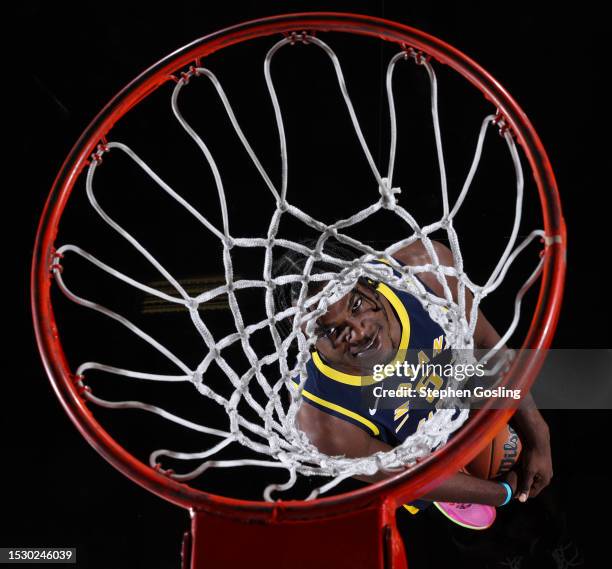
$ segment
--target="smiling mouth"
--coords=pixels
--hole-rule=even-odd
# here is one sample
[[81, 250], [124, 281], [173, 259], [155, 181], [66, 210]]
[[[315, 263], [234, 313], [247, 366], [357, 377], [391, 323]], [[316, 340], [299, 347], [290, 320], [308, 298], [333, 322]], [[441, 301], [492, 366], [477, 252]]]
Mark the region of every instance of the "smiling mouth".
[[363, 348], [354, 354], [354, 357], [361, 358], [368, 354], [368, 352], [377, 351], [380, 347], [380, 339], [379, 341], [380, 333], [380, 328], [376, 334], [368, 344]]

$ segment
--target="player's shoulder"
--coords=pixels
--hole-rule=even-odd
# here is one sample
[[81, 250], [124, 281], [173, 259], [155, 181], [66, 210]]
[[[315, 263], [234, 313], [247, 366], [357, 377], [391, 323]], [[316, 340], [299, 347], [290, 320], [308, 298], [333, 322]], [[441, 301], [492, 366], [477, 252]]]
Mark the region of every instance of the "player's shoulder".
[[[421, 240], [418, 240], [413, 243], [397, 251], [397, 252], [392, 256], [405, 265], [424, 265], [432, 263], [432, 258], [427, 248]], [[431, 240], [431, 243], [441, 265], [452, 266], [454, 263], [452, 253], [448, 246], [438, 241]]]

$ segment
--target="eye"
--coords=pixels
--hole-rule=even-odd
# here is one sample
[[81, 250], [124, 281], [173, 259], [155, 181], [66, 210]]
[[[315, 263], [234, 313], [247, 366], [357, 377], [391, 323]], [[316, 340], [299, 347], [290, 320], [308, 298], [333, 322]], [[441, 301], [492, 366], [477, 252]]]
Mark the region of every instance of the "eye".
[[333, 327], [325, 328], [321, 326], [321, 327], [316, 328], [315, 333], [318, 338], [331, 338], [335, 336], [337, 332], [337, 327]]
[[357, 295], [353, 303], [352, 310], [352, 312], [356, 312], [360, 307], [362, 303], [362, 298], [361, 296]]
[[331, 328], [329, 328], [324, 331], [323, 334], [324, 336], [329, 338], [334, 337], [337, 331], [337, 328], [335, 327]]

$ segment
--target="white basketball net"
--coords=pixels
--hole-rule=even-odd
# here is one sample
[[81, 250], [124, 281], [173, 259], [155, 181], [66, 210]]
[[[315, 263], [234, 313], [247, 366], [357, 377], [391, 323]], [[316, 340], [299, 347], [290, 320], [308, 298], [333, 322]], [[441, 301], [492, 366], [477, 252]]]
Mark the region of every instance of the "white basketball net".
[[[180, 481], [191, 480], [210, 468], [252, 465], [286, 469], [290, 475], [287, 483], [267, 485], [263, 498], [273, 500], [272, 492], [291, 489], [299, 474], [327, 476], [332, 479], [310, 494], [309, 500], [332, 488], [348, 477], [404, 468], [444, 444], [469, 416], [463, 408], [453, 420], [455, 409], [439, 409], [397, 448], [363, 458], [322, 455], [296, 426], [296, 414], [301, 403], [311, 346], [315, 343], [314, 324], [329, 305], [350, 291], [361, 277], [368, 277], [415, 295], [445, 332], [451, 348], [464, 354], [473, 348], [473, 337], [480, 301], [499, 287], [514, 259], [535, 237], [544, 237], [544, 231], [535, 230], [517, 246], [523, 196], [523, 173], [515, 142], [499, 114], [486, 116], [482, 122], [471, 166], [456, 202], [450, 204], [438, 114], [436, 74], [427, 57], [410, 48], [396, 54], [388, 63], [386, 79], [391, 135], [389, 162], [385, 176], [379, 171], [370, 152], [351, 101], [338, 58], [328, 45], [312, 35], [301, 33], [288, 36], [272, 46], [265, 59], [264, 71], [279, 134], [282, 170], [281, 188], [275, 187], [246, 138], [220, 82], [210, 70], [199, 67], [182, 74], [173, 90], [171, 104], [177, 121], [199, 147], [214, 176], [222, 213], [222, 228], [217, 228], [175, 191], [129, 147], [116, 141], [99, 145], [87, 170], [86, 185], [89, 201], [101, 218], [135, 249], [171, 284], [177, 294], [167, 294], [133, 279], [75, 245], [65, 244], [56, 251], [53, 269], [59, 287], [69, 299], [116, 320], [172, 362], [179, 372], [173, 376], [129, 370], [94, 362], [85, 362], [77, 369], [77, 381], [86, 399], [109, 409], [143, 409], [189, 429], [218, 437], [218, 444], [196, 453], [158, 449], [150, 455], [150, 465], [157, 468], [164, 457], [200, 462], [198, 467], [188, 472], [167, 474]], [[332, 62], [344, 103], [377, 186], [371, 206], [330, 225], [320, 222], [289, 203], [286, 140], [281, 109], [271, 76], [271, 61], [278, 50], [297, 41], [321, 48]], [[100, 207], [94, 194], [94, 179], [103, 155], [113, 150], [123, 152], [165, 192], [222, 242], [225, 284], [192, 297], [147, 249]], [[266, 237], [232, 238], [222, 177], [208, 146], [182, 116], [177, 103], [181, 92], [194, 78], [205, 78], [213, 84], [237, 136], [277, 202]], [[516, 207], [512, 234], [494, 270], [483, 285], [474, 284], [464, 272], [461, 252], [453, 221], [465, 199], [480, 162], [484, 139], [491, 125], [499, 127], [512, 158], [516, 175]], [[431, 111], [437, 151], [443, 211], [441, 220], [423, 227], [396, 201], [401, 189], [393, 187], [397, 134], [392, 79], [396, 64], [404, 59], [422, 67], [428, 75], [431, 91]], [[184, 306], [207, 348], [197, 368], [191, 369], [165, 346], [123, 316], [103, 306], [75, 295], [65, 284], [60, 263], [65, 254], [73, 252], [120, 281], [167, 302]], [[96, 370], [128, 378], [156, 382], [190, 382], [202, 396], [225, 408], [229, 422], [228, 430], [214, 429], [183, 418], [160, 407], [137, 401], [110, 401], [97, 397], [84, 382], [87, 370]], [[380, 251], [342, 233], [383, 208], [391, 211], [412, 229], [412, 235]], [[235, 333], [215, 339], [198, 311], [199, 306], [226, 294], [235, 324]], [[260, 280], [234, 280], [232, 252], [233, 248], [265, 248], [265, 262]], [[245, 323], [235, 292], [252, 287], [265, 289], [266, 319], [253, 324]], [[276, 236], [282, 216], [292, 216], [316, 230], [320, 236], [315, 249]], [[298, 251], [308, 258], [303, 274], [272, 275], [274, 247]], [[420, 239], [434, 262], [421, 266], [400, 266], [393, 257], [396, 252]], [[302, 282], [299, 299], [296, 305], [276, 314], [273, 292], [276, 286]], [[206, 385], [207, 372], [214, 362], [223, 370], [234, 391], [229, 398], [221, 396]], [[215, 460], [216, 453], [235, 442], [266, 456], [261, 460]], [[429, 235], [440, 230], [445, 230], [456, 265], [441, 266]], [[360, 251], [363, 255], [352, 261], [335, 258], [324, 252], [325, 241], [331, 237]], [[497, 347], [504, 345], [518, 324], [522, 297], [540, 273], [542, 260], [516, 296], [514, 318]], [[224, 357], [224, 349], [239, 343], [251, 366], [247, 372], [239, 375]], [[252, 333], [268, 328], [274, 349], [262, 357], [249, 345]], [[443, 299], [429, 293], [418, 279], [410, 277], [423, 272], [433, 272], [445, 290]], [[337, 264], [338, 273], [309, 274], [317, 259]], [[242, 417], [236, 407], [243, 400], [262, 418], [259, 425]], [[292, 332], [283, 340], [276, 327], [276, 321], [293, 317]], [[267, 397], [265, 404], [256, 401], [248, 389], [256, 381]], [[306, 289], [309, 281], [326, 282], [322, 291], [309, 297]], [[458, 278], [457, 302], [453, 298], [446, 277]], [[289, 366], [287, 354], [292, 345], [299, 350], [296, 365]], [[389, 266], [371, 264], [371, 260], [385, 258], [403, 277], [396, 277]], [[466, 288], [474, 296], [470, 315], [466, 315]], [[261, 369], [277, 363], [280, 375], [273, 377]], [[286, 389], [290, 394], [290, 406], [281, 401]], [[298, 389], [291, 383], [299, 378]], [[305, 335], [300, 327], [307, 322]]]

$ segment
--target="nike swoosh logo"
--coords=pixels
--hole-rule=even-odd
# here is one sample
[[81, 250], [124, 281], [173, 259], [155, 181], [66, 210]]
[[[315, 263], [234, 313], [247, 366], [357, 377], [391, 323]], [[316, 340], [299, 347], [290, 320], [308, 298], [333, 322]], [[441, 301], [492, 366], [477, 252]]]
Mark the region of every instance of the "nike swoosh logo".
[[368, 408], [370, 415], [374, 415], [377, 411], [378, 403], [380, 398], [378, 396], [376, 399], [374, 408]]

